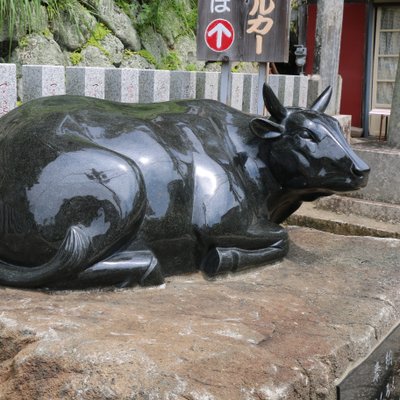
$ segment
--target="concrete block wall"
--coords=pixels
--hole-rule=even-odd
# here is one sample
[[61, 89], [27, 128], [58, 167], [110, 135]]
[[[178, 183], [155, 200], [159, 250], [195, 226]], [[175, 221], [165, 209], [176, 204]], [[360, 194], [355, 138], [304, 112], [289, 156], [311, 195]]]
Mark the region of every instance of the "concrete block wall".
[[[44, 65], [25, 65], [22, 69], [22, 92], [19, 97], [23, 103], [39, 97], [66, 94], [88, 96], [122, 102], [133, 103], [145, 103], [196, 98], [219, 99], [220, 72], [198, 72], [178, 71], [144, 70], [123, 68], [71, 67]], [[308, 85], [309, 79], [305, 76], [269, 75], [269, 82], [284, 105], [305, 107], [307, 103]], [[255, 114], [257, 110], [258, 76], [256, 74], [234, 73], [232, 77], [231, 92], [231, 106], [242, 111]], [[14, 64], [0, 64], [0, 116], [12, 110], [17, 105], [17, 89], [16, 68]]]

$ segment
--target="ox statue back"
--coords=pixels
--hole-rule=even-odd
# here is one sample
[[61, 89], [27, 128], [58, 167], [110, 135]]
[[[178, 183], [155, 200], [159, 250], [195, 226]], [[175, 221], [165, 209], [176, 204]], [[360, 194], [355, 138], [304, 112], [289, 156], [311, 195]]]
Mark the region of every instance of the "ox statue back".
[[288, 251], [288, 236], [280, 224], [304, 202], [337, 192], [350, 191], [366, 186], [369, 168], [348, 146], [337, 121], [323, 113], [330, 99], [331, 89], [325, 90], [309, 109], [283, 107], [267, 84], [263, 91], [265, 105], [271, 115], [269, 119], [248, 115], [213, 100], [189, 100], [150, 104], [122, 104], [98, 99], [74, 96], [57, 96], [33, 100], [0, 118], [0, 284], [18, 287], [77, 288], [106, 285], [128, 286], [161, 284], [166, 276], [202, 269], [207, 276], [236, 271], [281, 259]]

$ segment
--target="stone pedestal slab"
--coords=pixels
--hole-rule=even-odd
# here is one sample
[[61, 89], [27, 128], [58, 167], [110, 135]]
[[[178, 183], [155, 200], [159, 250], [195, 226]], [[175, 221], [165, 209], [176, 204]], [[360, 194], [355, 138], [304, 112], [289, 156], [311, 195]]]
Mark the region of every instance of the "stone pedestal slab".
[[168, 278], [164, 287], [108, 291], [44, 292], [0, 288], [0, 400], [36, 399], [41, 400], [74, 399], [180, 399], [207, 400], [336, 399], [335, 385], [345, 372], [369, 352], [381, 337], [385, 335], [400, 317], [399, 267], [400, 240], [340, 236], [303, 228], [289, 228], [291, 247], [288, 255], [283, 261], [245, 273], [207, 282], [200, 274]]

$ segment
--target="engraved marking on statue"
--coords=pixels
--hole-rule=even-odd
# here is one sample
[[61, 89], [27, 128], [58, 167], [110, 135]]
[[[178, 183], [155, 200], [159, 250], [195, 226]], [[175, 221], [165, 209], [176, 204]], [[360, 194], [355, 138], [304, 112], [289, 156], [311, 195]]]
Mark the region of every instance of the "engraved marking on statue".
[[332, 92], [328, 88], [309, 109], [283, 107], [269, 86], [264, 86], [264, 102], [271, 115], [270, 119], [247, 114], [213, 100], [185, 100], [151, 104], [127, 104], [80, 96], [59, 96], [36, 99], [13, 110], [0, 119], [0, 284], [18, 287], [78, 288], [107, 285], [127, 286], [161, 284], [166, 276], [202, 270], [207, 277], [244, 270], [281, 259], [288, 252], [288, 236], [281, 223], [304, 202], [335, 193], [359, 189], [367, 184], [369, 168], [352, 150], [345, 140], [337, 120], [324, 114]]
[[252, 9], [250, 10], [249, 15], [253, 17], [256, 16], [256, 17], [252, 19], [248, 19], [248, 23], [249, 27], [247, 30], [248, 34], [256, 33], [256, 54], [262, 54], [264, 36], [271, 30], [274, 23], [273, 19], [266, 16], [273, 12], [275, 8], [275, 4], [274, 0], [269, 0], [269, 5], [270, 6], [266, 7], [266, 0], [254, 0], [254, 4]]

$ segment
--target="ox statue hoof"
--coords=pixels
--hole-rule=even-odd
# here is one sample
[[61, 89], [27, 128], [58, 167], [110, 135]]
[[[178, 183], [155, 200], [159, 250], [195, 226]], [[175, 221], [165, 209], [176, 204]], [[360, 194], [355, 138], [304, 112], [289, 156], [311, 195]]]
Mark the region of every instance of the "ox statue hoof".
[[203, 261], [201, 267], [202, 271], [209, 277], [213, 277], [217, 275], [240, 271], [265, 264], [281, 258], [287, 251], [287, 245], [284, 240], [280, 240], [268, 248], [252, 250], [247, 250], [236, 248], [223, 248], [217, 247], [209, 251], [209, 252]]

